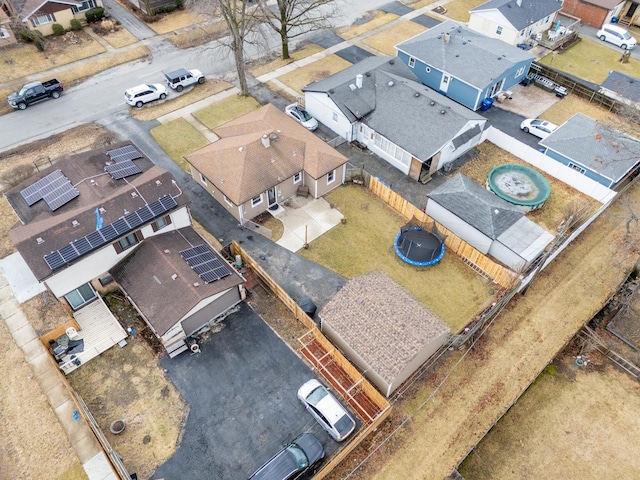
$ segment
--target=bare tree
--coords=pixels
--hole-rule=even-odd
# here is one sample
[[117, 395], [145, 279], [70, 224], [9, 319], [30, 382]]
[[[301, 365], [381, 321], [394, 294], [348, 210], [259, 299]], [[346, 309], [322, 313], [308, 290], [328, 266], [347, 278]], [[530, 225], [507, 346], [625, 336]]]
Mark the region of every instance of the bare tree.
[[260, 0], [260, 6], [265, 24], [272, 28], [280, 37], [283, 59], [289, 59], [289, 43], [292, 38], [314, 31], [326, 29], [331, 27], [330, 19], [334, 17], [336, 12], [335, 0], [277, 0], [276, 5], [272, 8], [267, 4], [267, 0]]
[[249, 0], [245, 1], [237, 0], [190, 0], [187, 4], [187, 8], [205, 15], [222, 17], [227, 26], [230, 39], [227, 45], [233, 54], [237, 72], [240, 91], [240, 95], [245, 96], [249, 95], [245, 65], [245, 44], [250, 43], [252, 36], [258, 29], [261, 20], [258, 8]]

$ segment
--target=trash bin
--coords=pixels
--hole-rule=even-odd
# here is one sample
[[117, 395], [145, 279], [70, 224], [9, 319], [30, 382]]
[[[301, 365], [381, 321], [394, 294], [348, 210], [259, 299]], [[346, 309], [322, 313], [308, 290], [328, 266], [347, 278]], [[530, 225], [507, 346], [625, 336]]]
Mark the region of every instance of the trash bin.
[[492, 106], [494, 102], [494, 99], [492, 98], [486, 98], [482, 101], [481, 110], [481, 111], [485, 111], [489, 110]]
[[615, 16], [611, 18], [611, 23], [614, 24], [618, 23], [619, 19], [619, 17]]

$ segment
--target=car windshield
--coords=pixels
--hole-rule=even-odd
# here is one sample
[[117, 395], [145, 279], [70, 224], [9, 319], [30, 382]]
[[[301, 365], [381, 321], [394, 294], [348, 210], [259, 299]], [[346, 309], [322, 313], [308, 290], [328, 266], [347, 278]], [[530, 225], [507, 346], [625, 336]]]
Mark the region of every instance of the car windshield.
[[539, 126], [543, 124], [544, 122], [541, 120], [535, 119], [537, 120], [532, 120], [531, 123], [532, 126]]
[[28, 87], [24, 86], [23, 86], [18, 93], [19, 96], [23, 96], [25, 95], [27, 90], [28, 90]]
[[335, 423], [335, 429], [342, 434], [347, 432], [350, 431], [353, 425], [353, 421], [345, 414]]
[[286, 449], [288, 452], [294, 459], [296, 463], [300, 469], [307, 467], [309, 462], [307, 457], [300, 447], [295, 444], [290, 444]]
[[158, 90], [152, 85], [149, 85], [148, 83], [147, 87], [151, 90], [154, 91]]
[[312, 119], [312, 116], [304, 109], [299, 107], [298, 112], [300, 114], [302, 121], [308, 121]]
[[315, 389], [307, 396], [307, 400], [310, 404], [314, 405], [318, 405], [318, 404], [322, 399], [328, 395], [327, 391], [324, 387], [320, 386]]
[[630, 32], [624, 32], [622, 35], [625, 40], [628, 40], [632, 38], [632, 36], [628, 33]]

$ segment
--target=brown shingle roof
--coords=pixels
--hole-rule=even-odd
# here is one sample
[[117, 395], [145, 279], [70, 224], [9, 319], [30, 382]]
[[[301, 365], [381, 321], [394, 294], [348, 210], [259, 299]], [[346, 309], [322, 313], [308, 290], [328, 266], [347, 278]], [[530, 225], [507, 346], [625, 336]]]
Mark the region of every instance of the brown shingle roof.
[[[346, 158], [306, 129], [272, 105], [269, 104], [223, 125], [214, 131], [221, 139], [184, 157], [229, 199], [237, 205], [241, 204], [303, 170], [312, 177], [317, 179], [347, 162]], [[267, 149], [263, 144], [262, 139], [263, 135], [272, 136]]]
[[180, 251], [206, 243], [193, 228], [189, 227], [155, 236], [144, 240], [135, 251], [110, 272], [114, 278], [134, 301], [142, 313], [159, 335], [163, 335], [201, 301], [243, 283], [243, 278], [212, 247], [211, 250], [228, 269], [232, 273], [224, 278], [207, 284], [197, 275], [180, 255]]
[[390, 384], [397, 376], [426, 345], [449, 331], [448, 327], [432, 312], [386, 274], [382, 272], [373, 272], [350, 280], [321, 311], [319, 315], [336, 333], [352, 349], [379, 375]]

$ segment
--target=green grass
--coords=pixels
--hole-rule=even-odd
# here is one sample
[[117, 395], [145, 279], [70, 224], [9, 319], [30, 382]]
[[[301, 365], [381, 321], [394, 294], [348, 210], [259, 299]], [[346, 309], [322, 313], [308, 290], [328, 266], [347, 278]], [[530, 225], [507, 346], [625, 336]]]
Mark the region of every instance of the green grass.
[[585, 38], [584, 35], [582, 41], [561, 52], [549, 54], [542, 58], [539, 62], [553, 68], [569, 73], [574, 76], [599, 84], [606, 80], [609, 70], [616, 70], [635, 77], [640, 76], [640, 61], [630, 58], [628, 63], [621, 63], [617, 60], [621, 59], [622, 51], [611, 49], [595, 39]]
[[209, 144], [208, 140], [183, 118], [180, 118], [151, 129], [150, 133], [163, 150], [186, 171], [190, 171], [188, 165], [184, 159], [183, 156]]
[[193, 113], [194, 117], [210, 129], [214, 129], [219, 126], [225, 123], [260, 107], [260, 105], [253, 97], [239, 97], [233, 96], [204, 108]]
[[447, 251], [441, 263], [431, 267], [416, 267], [408, 265], [397, 258], [393, 246], [393, 241], [401, 226], [407, 223], [405, 219], [364, 188], [357, 186], [335, 188], [326, 198], [347, 217], [347, 223], [339, 225], [312, 242], [309, 249], [299, 251], [301, 255], [346, 277], [351, 278], [376, 270], [381, 270], [387, 273], [435, 313], [455, 331], [459, 331], [475, 313], [492, 301], [487, 282], [451, 253]]

